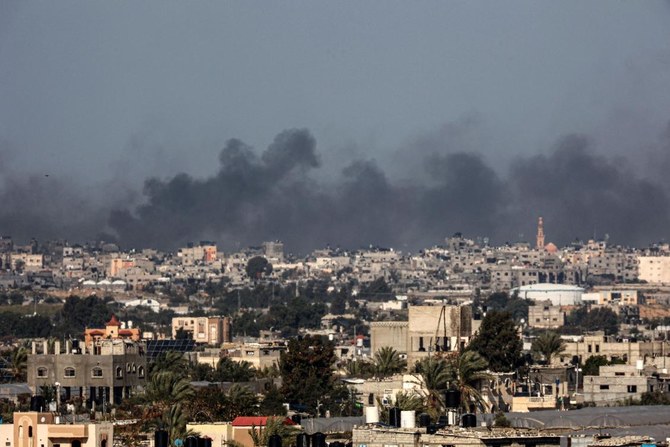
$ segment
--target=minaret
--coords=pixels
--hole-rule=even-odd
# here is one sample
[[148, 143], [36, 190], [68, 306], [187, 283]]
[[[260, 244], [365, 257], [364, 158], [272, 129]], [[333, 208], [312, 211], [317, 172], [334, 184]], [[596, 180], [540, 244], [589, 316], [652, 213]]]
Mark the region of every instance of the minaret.
[[536, 248], [539, 250], [544, 249], [545, 245], [545, 238], [543, 228], [543, 218], [539, 216], [538, 223], [537, 231]]

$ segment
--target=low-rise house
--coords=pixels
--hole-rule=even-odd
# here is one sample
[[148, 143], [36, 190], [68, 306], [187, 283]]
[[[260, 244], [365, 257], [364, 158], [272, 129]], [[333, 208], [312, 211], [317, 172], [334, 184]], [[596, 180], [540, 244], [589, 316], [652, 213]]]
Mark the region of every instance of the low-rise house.
[[30, 412], [15, 412], [13, 418], [14, 422], [0, 424], [0, 439], [6, 447], [68, 446], [73, 447], [112, 447], [114, 431], [112, 422], [68, 422], [62, 417], [57, 416], [53, 413], [32, 411]]
[[599, 376], [585, 376], [583, 384], [584, 397], [584, 401], [592, 403], [598, 406], [602, 406], [611, 405], [631, 399], [640, 399], [643, 393], [650, 391], [650, 381], [652, 380], [641, 367], [628, 365], [611, 365], [599, 367]]

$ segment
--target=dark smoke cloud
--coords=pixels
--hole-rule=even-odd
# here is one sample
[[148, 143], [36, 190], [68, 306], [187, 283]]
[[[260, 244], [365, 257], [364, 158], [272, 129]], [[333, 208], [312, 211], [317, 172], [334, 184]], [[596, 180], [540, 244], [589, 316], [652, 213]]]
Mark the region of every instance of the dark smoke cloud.
[[151, 179], [145, 185], [146, 203], [134, 210], [119, 210], [112, 213], [110, 223], [124, 245], [172, 248], [190, 240], [213, 239], [228, 248], [256, 244], [263, 240], [282, 239], [291, 250], [302, 252], [329, 244], [353, 248], [374, 244], [414, 249], [438, 243], [447, 235], [459, 231], [472, 236], [487, 236], [498, 242], [516, 240], [518, 233], [532, 235], [537, 216], [544, 215], [549, 239], [563, 245], [576, 237], [583, 238], [608, 233], [615, 242], [644, 245], [666, 237], [670, 216], [668, 193], [661, 182], [638, 177], [625, 163], [597, 153], [587, 137], [574, 135], [564, 137], [546, 154], [516, 158], [508, 176], [503, 177], [479, 155], [451, 150], [446, 155], [442, 149], [447, 143], [434, 140], [434, 151], [428, 149], [429, 139], [421, 142], [424, 173], [410, 182], [393, 182], [373, 160], [354, 160], [344, 170], [334, 186], [319, 180], [320, 166], [315, 140], [307, 130], [288, 130], [279, 134], [271, 145], [260, 155], [239, 140], [230, 140], [221, 152], [219, 172], [211, 177], [197, 180], [183, 173], [167, 180]]
[[0, 228], [1, 234], [13, 236], [15, 240], [25, 242], [32, 237], [58, 239], [67, 239], [77, 241], [96, 238], [106, 226], [106, 217], [109, 209], [103, 206], [89, 195], [87, 196], [69, 179], [48, 173], [19, 173], [13, 167], [12, 162], [15, 158], [15, 153], [7, 142], [1, 142], [0, 147]]
[[458, 231], [470, 236], [487, 236], [495, 243], [533, 238], [537, 216], [544, 216], [547, 239], [561, 245], [578, 238], [583, 239], [608, 234], [613, 242], [643, 246], [666, 238], [670, 224], [670, 185], [665, 174], [670, 166], [670, 125], [653, 148], [644, 148], [648, 167], [641, 176], [637, 163], [601, 153], [588, 137], [576, 134], [563, 137], [545, 153], [511, 159], [511, 167], [490, 164], [467, 143], [467, 151], [460, 151], [454, 141], [441, 141], [455, 134], [464, 142], [456, 128], [417, 141], [417, 146], [406, 145], [404, 158], [413, 158], [410, 179], [393, 177], [374, 160], [352, 159], [334, 180], [324, 174], [315, 138], [304, 128], [282, 131], [261, 154], [240, 140], [230, 139], [220, 153], [216, 174], [199, 179], [183, 173], [166, 178], [151, 178], [145, 181], [141, 203], [119, 184], [104, 183], [104, 194], [80, 187], [72, 180], [45, 173], [19, 174], [12, 164], [12, 153], [7, 143], [0, 145], [0, 230], [18, 240], [62, 238], [77, 241], [93, 238], [110, 231], [125, 248], [154, 247], [171, 250], [193, 240], [214, 240], [227, 251], [273, 239], [283, 240], [291, 251], [302, 253], [328, 244], [351, 248], [373, 245], [390, 246], [406, 251], [438, 244], [447, 236]]

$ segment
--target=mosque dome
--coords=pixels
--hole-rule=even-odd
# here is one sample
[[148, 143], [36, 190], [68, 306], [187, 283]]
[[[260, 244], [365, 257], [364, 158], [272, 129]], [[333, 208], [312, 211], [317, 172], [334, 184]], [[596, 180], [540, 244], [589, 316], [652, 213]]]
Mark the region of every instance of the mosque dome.
[[558, 248], [554, 243], [550, 242], [544, 247], [547, 252], [552, 253], [552, 254], [557, 252], [558, 250]]

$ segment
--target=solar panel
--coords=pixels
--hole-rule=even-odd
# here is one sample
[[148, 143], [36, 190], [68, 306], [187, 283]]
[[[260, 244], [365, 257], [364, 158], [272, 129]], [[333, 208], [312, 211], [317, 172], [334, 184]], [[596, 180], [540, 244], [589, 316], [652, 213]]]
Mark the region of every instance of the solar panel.
[[172, 351], [184, 353], [193, 351], [196, 344], [194, 340], [190, 339], [181, 339], [177, 340], [151, 340], [146, 342], [147, 349], [146, 354], [147, 357], [152, 360], [164, 353]]

